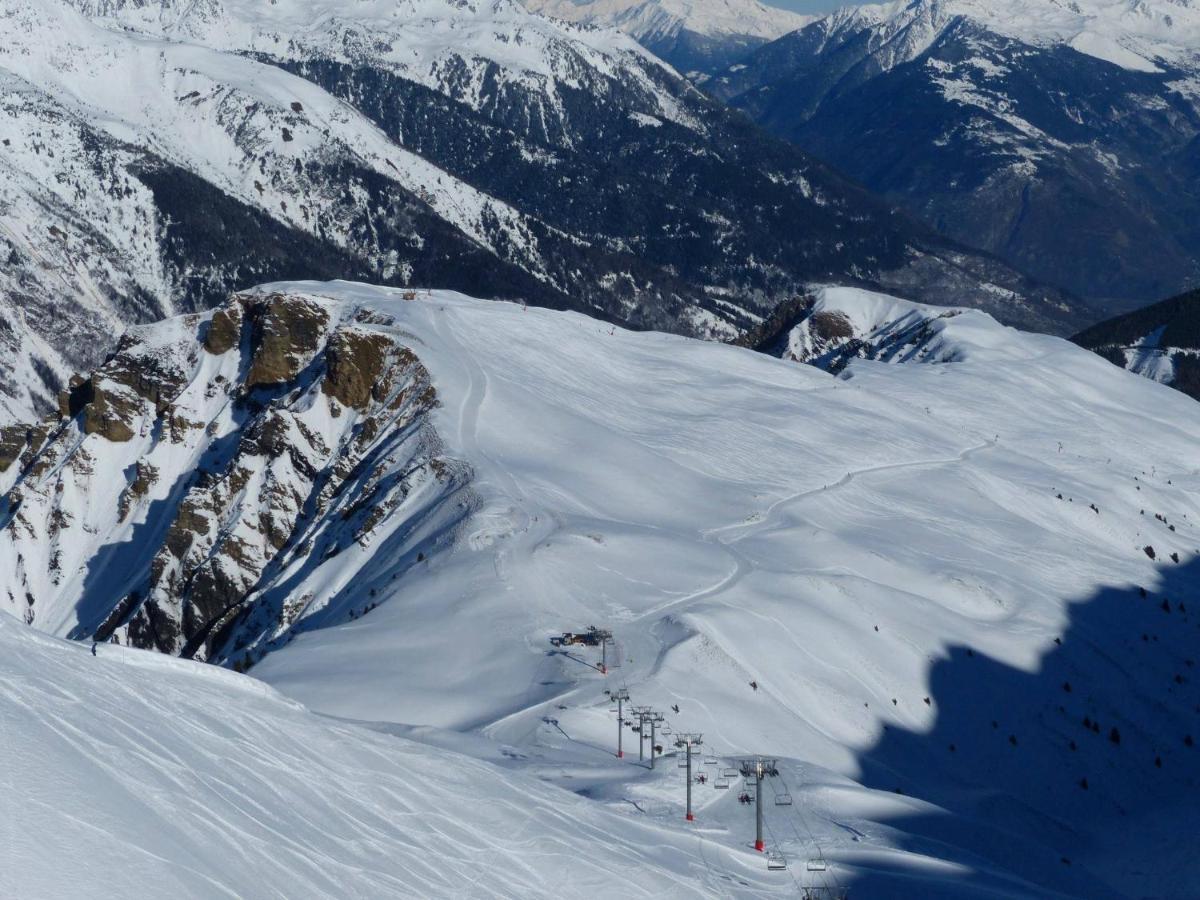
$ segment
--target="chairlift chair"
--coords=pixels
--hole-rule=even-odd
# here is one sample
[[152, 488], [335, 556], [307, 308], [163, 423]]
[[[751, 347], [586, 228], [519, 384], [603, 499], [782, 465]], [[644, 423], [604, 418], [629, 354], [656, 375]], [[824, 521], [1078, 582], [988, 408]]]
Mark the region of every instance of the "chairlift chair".
[[714, 783], [714, 788], [720, 790], [728, 790], [730, 787], [730, 783], [728, 779], [722, 777], [715, 780]]
[[678, 768], [684, 769], [688, 767], [688, 763], [685, 755], [678, 760]]
[[775, 800], [775, 806], [791, 806], [793, 803], [790, 793], [781, 793], [776, 795]]
[[725, 768], [722, 773], [723, 777], [728, 778], [736, 778], [739, 776], [740, 772], [737, 768]]
[[823, 858], [812, 858], [807, 860], [806, 867], [807, 871], [812, 872], [825, 872], [828, 868], [826, 860]]
[[768, 854], [767, 863], [768, 870], [774, 871], [787, 870], [787, 865], [786, 858], [779, 851], [773, 851]]
[[716, 757], [709, 756], [704, 759], [704, 765], [717, 765], [719, 761]]

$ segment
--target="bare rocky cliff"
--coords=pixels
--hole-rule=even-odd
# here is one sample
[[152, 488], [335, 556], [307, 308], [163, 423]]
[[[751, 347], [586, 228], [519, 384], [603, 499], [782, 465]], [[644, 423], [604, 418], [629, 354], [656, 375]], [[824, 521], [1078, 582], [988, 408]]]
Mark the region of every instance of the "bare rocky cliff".
[[[242, 294], [208, 315], [190, 315], [128, 333], [105, 363], [86, 377], [75, 377], [60, 398], [59, 416], [0, 430], [0, 526], [22, 589], [0, 599], [29, 623], [47, 617], [68, 623], [73, 637], [116, 641], [179, 655], [248, 665], [271, 647], [287, 640], [309, 599], [276, 601], [271, 588], [282, 580], [294, 584], [340, 554], [387, 540], [399, 543], [399, 571], [424, 559], [469, 506], [467, 466], [443, 456], [428, 415], [439, 399], [417, 355], [375, 314], [279, 294]], [[351, 595], [322, 614], [338, 621], [361, 614], [370, 602]]]

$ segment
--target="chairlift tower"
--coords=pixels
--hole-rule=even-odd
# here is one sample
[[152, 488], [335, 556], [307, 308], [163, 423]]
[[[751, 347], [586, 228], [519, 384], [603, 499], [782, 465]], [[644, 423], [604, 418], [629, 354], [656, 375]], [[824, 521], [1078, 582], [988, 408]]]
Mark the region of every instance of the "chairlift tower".
[[607, 646], [613, 642], [613, 634], [611, 630], [605, 629], [599, 629], [594, 627], [589, 629], [601, 648], [601, 659], [598, 669], [603, 674], [608, 674], [607, 659]]
[[610, 699], [617, 703], [617, 758], [623, 758], [623, 749], [622, 745], [623, 735], [623, 704], [631, 699], [627, 689], [620, 689], [618, 690], [609, 692]]
[[644, 751], [645, 725], [647, 716], [651, 715], [653, 711], [650, 706], [633, 706], [630, 713], [639, 720], [637, 729], [639, 736], [639, 762], [644, 761]]
[[759, 757], [740, 761], [740, 771], [743, 777], [755, 780], [756, 831], [755, 849], [761, 853], [765, 847], [763, 836], [763, 797], [762, 784], [764, 776], [774, 776], [778, 775], [776, 760]]
[[694, 821], [692, 809], [692, 752], [694, 747], [702, 746], [702, 733], [683, 733], [678, 736], [675, 742], [675, 746], [685, 751], [686, 755], [686, 821]]
[[650, 723], [650, 768], [652, 771], [655, 767], [656, 745], [656, 725], [665, 721], [664, 713], [648, 710], [643, 719], [643, 728], [646, 721]]

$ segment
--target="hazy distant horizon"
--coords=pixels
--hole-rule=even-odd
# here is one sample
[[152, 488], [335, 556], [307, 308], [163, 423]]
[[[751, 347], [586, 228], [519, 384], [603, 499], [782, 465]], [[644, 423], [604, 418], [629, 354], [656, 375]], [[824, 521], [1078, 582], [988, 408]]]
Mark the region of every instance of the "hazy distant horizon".
[[828, 12], [843, 6], [854, 5], [862, 5], [851, 0], [762, 0], [765, 4], [805, 14]]

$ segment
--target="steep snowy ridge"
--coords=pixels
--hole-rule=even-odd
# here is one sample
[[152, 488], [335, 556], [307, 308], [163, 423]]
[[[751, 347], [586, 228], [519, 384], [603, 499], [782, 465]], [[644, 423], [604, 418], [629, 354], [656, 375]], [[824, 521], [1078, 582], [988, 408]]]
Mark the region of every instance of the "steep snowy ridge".
[[987, 26], [990, 30], [1035, 45], [1066, 44], [1081, 53], [1137, 71], [1157, 71], [1154, 59], [1193, 64], [1200, 39], [1200, 7], [1191, 0], [1021, 0], [1000, 4], [977, 0], [895, 0], [884, 4], [847, 7], [830, 15], [821, 26], [830, 34], [870, 27], [876, 29], [878, 43], [902, 50], [888, 57], [890, 66], [905, 63], [925, 52], [943, 30], [962, 18]]
[[[358, 614], [357, 596], [332, 597], [371, 559], [393, 577], [443, 541], [471, 504], [463, 495], [470, 471], [443, 455], [426, 419], [438, 396], [408, 346], [373, 329], [387, 319], [369, 315], [341, 319], [342, 310], [315, 302], [268, 296], [238, 298], [213, 314], [180, 318], [126, 334], [113, 357], [87, 379], [76, 379], [61, 399], [62, 422], [0, 429], [0, 486], [8, 490], [0, 510], [3, 566], [12, 574], [3, 599], [8, 611], [45, 630], [245, 665], [257, 654], [291, 640], [297, 627]], [[308, 579], [322, 583], [322, 597], [295, 587]], [[322, 566], [336, 556], [337, 575], [330, 582]]]
[[673, 36], [684, 29], [711, 37], [733, 36], [752, 37], [771, 40], [808, 23], [812, 18], [748, 0], [643, 0], [598, 0], [594, 2], [576, 2], [572, 0], [559, 0], [559, 2], [529, 2], [528, 7], [542, 13], [566, 20], [601, 26], [616, 27], [640, 41], [650, 41]]
[[834, 372], [842, 372], [855, 358], [892, 363], [952, 363], [979, 357], [982, 347], [1019, 358], [1029, 352], [1027, 348], [998, 334], [993, 320], [986, 316], [976, 316], [974, 311], [958, 308], [936, 310], [882, 295], [836, 288], [823, 288], [816, 291], [804, 308], [800, 320], [785, 335], [777, 351], [784, 358], [816, 366]]
[[[255, 335], [306, 334], [305, 328], [243, 328], [241, 351], [204, 349], [232, 309], [322, 310], [328, 317], [314, 349], [281, 354], [294, 380], [279, 383], [257, 413], [244, 386], [219, 387], [201, 408], [229, 405], [288, 423], [292, 442], [311, 431], [341, 449], [333, 455], [302, 454], [317, 474], [301, 477], [294, 454], [254, 454], [252, 417], [234, 439], [221, 416], [211, 440], [257, 483], [265, 480], [332, 501], [305, 518], [287, 492], [253, 491], [237, 506], [221, 506], [228, 478], [200, 475], [188, 494], [200, 518], [226, 522], [230, 539], [213, 545], [209, 527], [189, 527], [190, 548], [225, 547], [212, 561], [234, 575], [264, 552], [274, 559], [238, 606], [245, 611], [229, 640], [203, 653], [248, 671], [317, 711], [474, 754], [573, 790], [673, 837], [684, 832], [679, 768], [667, 761], [653, 772], [611, 758], [616, 724], [603, 689], [625, 684], [637, 701], [665, 710], [674, 731], [699, 731], [720, 766], [751, 752], [776, 756], [795, 805], [769, 808], [770, 844], [793, 862], [774, 882], [746, 846], [754, 818], [733, 792], [696, 787], [699, 833], [724, 855], [709, 858], [701, 896], [794, 893], [808, 856], [826, 858], [835, 877], [863, 897], [1188, 895], [1198, 873], [1184, 834], [1194, 831], [1197, 627], [1200, 490], [1194, 452], [1200, 433], [1196, 402], [1058, 338], [1019, 333], [974, 310], [929, 308], [851, 288], [821, 288], [786, 342], [799, 359], [838, 356], [837, 374], [748, 350], [608, 326], [581, 315], [464, 298], [342, 284], [272, 284], [207, 319], [185, 318], [135, 336], [92, 381], [93, 398], [8, 468], [0, 586], [20, 613], [25, 585], [62, 585], [32, 624], [84, 637], [134, 586], [99, 580], [106, 593], [70, 593], [80, 565], [133, 552], [157, 501], [134, 501], [126, 521], [85, 507], [77, 487], [86, 460], [111, 473], [151, 446], [149, 461], [193, 453], [207, 428], [190, 429], [182, 447], [169, 437], [175, 416], [219, 382], [256, 371]], [[407, 426], [430, 436], [457, 483], [423, 477], [368, 542], [355, 542], [346, 507], [377, 508], [352, 471], [340, 493], [308, 488], [335, 474], [378, 402], [331, 415], [329, 340], [345, 328], [409, 351], [438, 398]], [[162, 409], [139, 393], [131, 440], [104, 414], [138, 348], [187, 347], [170, 353], [192, 385]], [[588, 651], [554, 653], [546, 636], [594, 623], [616, 634], [605, 679]], [[206, 572], [209, 562], [167, 538], [149, 571]], [[156, 603], [190, 603], [186, 577], [155, 581]], [[55, 546], [91, 545], [54, 574], [36, 548]], [[278, 555], [269, 549], [273, 524], [297, 528]], [[379, 428], [403, 472], [401, 430]]]

